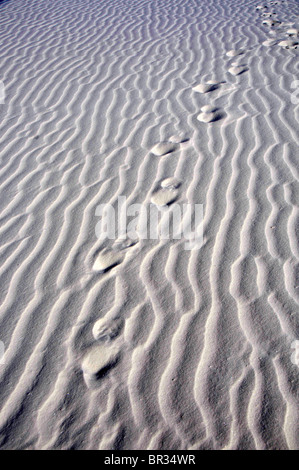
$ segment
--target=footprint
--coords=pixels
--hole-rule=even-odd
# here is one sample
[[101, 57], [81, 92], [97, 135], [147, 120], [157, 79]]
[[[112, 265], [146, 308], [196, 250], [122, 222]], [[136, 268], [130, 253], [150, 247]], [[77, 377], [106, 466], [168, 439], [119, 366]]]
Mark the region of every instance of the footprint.
[[169, 142], [177, 144], [184, 144], [188, 143], [190, 139], [187, 137], [186, 136], [186, 135], [181, 134], [179, 135], [174, 135], [169, 138]]
[[177, 179], [174, 177], [170, 177], [165, 179], [161, 182], [161, 187], [165, 189], [177, 189], [181, 184], [181, 182]]
[[286, 32], [286, 34], [287, 34], [291, 37], [299, 37], [299, 29], [291, 28], [292, 29], [288, 29]]
[[82, 367], [83, 375], [86, 385], [90, 388], [96, 385], [97, 381], [108, 373], [110, 369], [114, 367], [117, 363], [120, 357], [120, 353], [118, 349], [112, 346], [101, 345], [97, 345], [89, 350], [85, 355], [82, 362]]
[[286, 49], [297, 49], [299, 43], [297, 42], [299, 41], [289, 40], [283, 40], [278, 43], [278, 45]]
[[152, 153], [157, 156], [162, 156], [171, 153], [175, 151], [179, 148], [179, 144], [175, 142], [161, 142], [157, 144], [151, 149], [151, 151]]
[[266, 5], [260, 5], [256, 6], [256, 8], [257, 11], [263, 10], [268, 8], [268, 6]]
[[160, 207], [167, 206], [174, 202], [177, 198], [179, 193], [178, 194], [178, 189], [182, 183], [175, 177], [170, 177], [165, 179], [160, 183], [161, 189], [156, 190], [152, 195], [151, 202]]
[[216, 106], [210, 105], [204, 105], [201, 109], [202, 112], [207, 113], [216, 111], [219, 108], [214, 107]]
[[271, 46], [277, 45], [278, 41], [274, 39], [269, 39], [265, 41], [264, 40], [263, 45], [268, 47]]
[[118, 335], [122, 328], [124, 323], [121, 318], [115, 318], [111, 319], [105, 317], [101, 318], [95, 322], [92, 332], [95, 340], [103, 340], [107, 341], [113, 339]]
[[216, 107], [209, 105], [207, 105], [201, 108], [201, 112], [197, 117], [197, 121], [208, 123], [217, 121], [223, 118], [224, 117], [224, 113], [220, 111], [220, 109]]
[[262, 17], [271, 18], [277, 14], [275, 13], [270, 13], [266, 12], [262, 14]]
[[154, 193], [153, 194], [151, 198], [151, 202], [155, 204], [157, 206], [163, 207], [164, 206], [168, 206], [175, 201], [178, 197], [179, 193], [177, 189], [162, 188]]
[[97, 256], [94, 262], [93, 267], [92, 269], [97, 272], [102, 272], [102, 273], [106, 272], [116, 266], [122, 262], [124, 258], [124, 254], [121, 252], [116, 251], [109, 249], [103, 249]]
[[228, 72], [233, 75], [236, 76], [240, 75], [249, 70], [247, 66], [243, 65], [234, 65], [228, 69]]
[[245, 53], [242, 49], [238, 49], [240, 50], [231, 50], [226, 53], [226, 56], [230, 57], [234, 57], [242, 55]]
[[123, 238], [120, 238], [116, 239], [112, 247], [112, 250], [116, 251], [125, 250], [137, 244], [139, 240], [129, 237], [129, 235], [127, 235]]
[[262, 24], [270, 27], [276, 26], [282, 23], [279, 23], [281, 22], [273, 19], [272, 19], [268, 19], [264, 20]]
[[202, 83], [197, 85], [192, 88], [195, 92], [202, 93], [207, 93], [215, 90], [219, 88], [220, 84], [220, 83], [212, 81], [208, 81], [207, 83]]

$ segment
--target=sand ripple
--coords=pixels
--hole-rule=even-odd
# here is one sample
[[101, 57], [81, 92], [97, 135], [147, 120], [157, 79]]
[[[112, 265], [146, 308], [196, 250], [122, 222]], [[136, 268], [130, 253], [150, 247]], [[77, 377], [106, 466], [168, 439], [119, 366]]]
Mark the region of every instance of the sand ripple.
[[[63, 2], [14, 0], [0, 3], [1, 47], [0, 77], [5, 87], [5, 103], [1, 103], [0, 184], [0, 284], [1, 288], [0, 339], [5, 345], [4, 363], [0, 363], [0, 447], [8, 449], [298, 449], [298, 366], [292, 362], [294, 341], [298, 340], [298, 223], [299, 217], [298, 108], [292, 97], [297, 72], [298, 4], [293, 0], [287, 2], [219, 1], [96, 0]], [[126, 196], [128, 204], [162, 205], [161, 218], [168, 216], [173, 204], [204, 204], [202, 249], [185, 249], [185, 240], [130, 239], [128, 226], [125, 239], [103, 241], [96, 238], [97, 206], [109, 202], [116, 211], [118, 196]]]

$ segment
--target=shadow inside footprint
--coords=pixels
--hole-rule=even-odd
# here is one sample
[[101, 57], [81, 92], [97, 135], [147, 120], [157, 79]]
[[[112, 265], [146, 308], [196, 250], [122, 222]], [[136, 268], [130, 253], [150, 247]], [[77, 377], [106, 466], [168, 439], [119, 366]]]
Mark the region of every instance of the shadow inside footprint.
[[174, 152], [179, 149], [179, 144], [176, 142], [161, 142], [157, 144], [151, 149], [151, 153], [152, 153], [157, 156], [163, 156]]
[[243, 64], [239, 65], [234, 65], [228, 69], [228, 71], [231, 75], [238, 76], [242, 75], [243, 74], [249, 70], [249, 69], [246, 65], [242, 65]]
[[98, 381], [106, 376], [107, 376], [111, 369], [115, 367], [117, 364], [119, 360], [118, 358], [113, 362], [112, 362], [108, 365], [103, 368], [95, 374], [94, 374], [93, 378], [94, 382], [97, 381]]
[[168, 207], [178, 199], [179, 194], [177, 190], [178, 189], [168, 188], [162, 188], [153, 193], [151, 198], [151, 202], [154, 204], [159, 207]]
[[209, 122], [216, 122], [224, 118], [225, 117], [225, 113], [221, 111], [217, 111], [215, 114], [214, 118]]
[[202, 83], [193, 87], [193, 91], [204, 94], [209, 93], [216, 90], [220, 87], [220, 84], [218, 83]]
[[121, 355], [119, 350], [113, 347], [103, 345], [99, 345], [89, 350], [86, 354], [84, 358], [81, 366], [83, 374], [84, 379], [86, 384], [89, 388], [93, 388], [97, 384], [98, 380], [104, 377], [109, 373], [111, 369], [115, 367], [119, 361]]
[[123, 261], [124, 257], [123, 253], [117, 251], [106, 249], [103, 250], [99, 249], [94, 256], [93, 271], [95, 271], [99, 273], [105, 273], [109, 271], [118, 265]]

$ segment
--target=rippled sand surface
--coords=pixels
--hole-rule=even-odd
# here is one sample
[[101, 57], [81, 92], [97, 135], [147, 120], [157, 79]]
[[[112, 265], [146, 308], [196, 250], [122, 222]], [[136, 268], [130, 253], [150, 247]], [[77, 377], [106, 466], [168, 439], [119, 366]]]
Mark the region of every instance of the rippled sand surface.
[[[298, 40], [298, 1], [267, 1], [260, 5], [250, 0], [87, 0], [6, 0], [0, 3], [0, 276], [0, 449], [187, 449], [298, 449], [299, 311], [299, 184], [298, 117], [299, 111]], [[98, 239], [99, 205], [109, 204], [115, 209], [121, 196], [131, 205], [154, 206], [166, 221], [174, 207], [203, 204], [202, 246], [187, 245], [185, 238], [130, 237], [129, 226], [113, 240]]]

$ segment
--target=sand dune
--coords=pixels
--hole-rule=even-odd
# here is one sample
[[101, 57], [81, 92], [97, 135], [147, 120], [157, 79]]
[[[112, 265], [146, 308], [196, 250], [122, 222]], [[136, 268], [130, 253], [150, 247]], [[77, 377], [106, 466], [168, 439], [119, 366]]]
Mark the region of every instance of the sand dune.
[[[298, 344], [299, 259], [298, 70], [298, 3], [294, 0], [258, 3], [244, 0], [97, 1], [8, 0], [0, 4], [1, 43], [0, 78], [6, 94], [0, 102], [1, 125], [0, 163], [0, 282], [1, 288], [0, 337], [5, 353], [0, 362], [0, 449], [298, 449], [298, 397], [299, 365], [294, 350]], [[141, 238], [130, 239], [130, 226], [116, 232], [116, 239], [97, 239], [98, 206], [108, 204], [117, 212], [122, 195], [128, 205], [160, 206], [161, 226], [174, 206], [203, 204], [203, 246], [185, 249], [186, 239]]]

